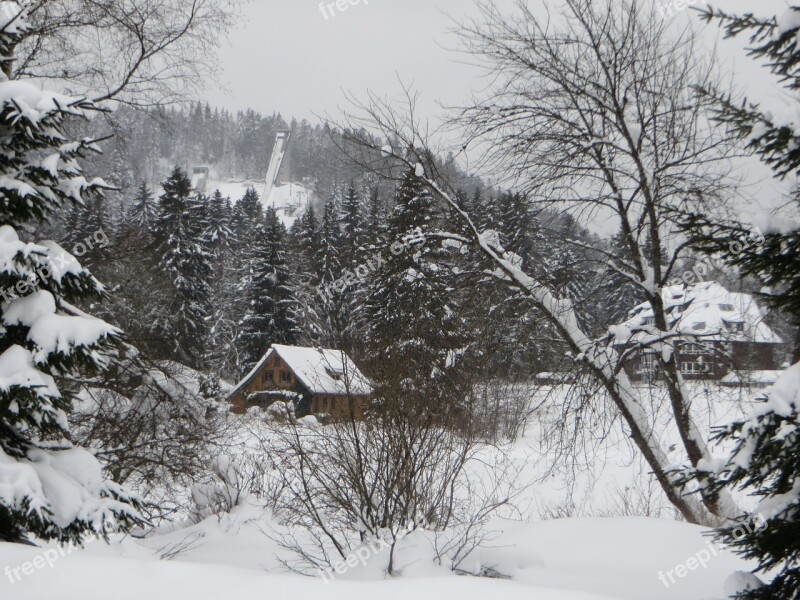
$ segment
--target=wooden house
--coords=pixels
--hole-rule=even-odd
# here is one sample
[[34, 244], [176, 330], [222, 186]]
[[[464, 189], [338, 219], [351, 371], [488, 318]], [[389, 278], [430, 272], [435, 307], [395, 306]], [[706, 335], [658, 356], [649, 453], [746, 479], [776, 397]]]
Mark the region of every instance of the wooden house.
[[233, 405], [234, 412], [241, 414], [253, 407], [267, 408], [278, 401], [293, 401], [298, 415], [313, 414], [327, 414], [334, 418], [354, 417], [360, 419], [373, 392], [370, 383], [344, 351], [328, 349], [276, 345], [272, 346], [255, 367], [233, 388], [227, 400]]
[[[750, 294], [731, 292], [718, 283], [711, 281], [689, 286], [671, 286], [662, 289], [662, 297], [669, 321], [670, 345], [667, 351], [677, 363], [684, 378], [721, 381], [732, 373], [764, 372], [778, 370], [779, 354], [783, 341], [765, 322], [765, 315]], [[634, 381], [645, 382], [659, 379], [659, 354], [666, 350], [649, 344], [654, 335], [655, 320], [650, 303], [643, 303], [629, 312], [627, 322], [613, 328], [617, 350], [634, 350], [624, 368]]]

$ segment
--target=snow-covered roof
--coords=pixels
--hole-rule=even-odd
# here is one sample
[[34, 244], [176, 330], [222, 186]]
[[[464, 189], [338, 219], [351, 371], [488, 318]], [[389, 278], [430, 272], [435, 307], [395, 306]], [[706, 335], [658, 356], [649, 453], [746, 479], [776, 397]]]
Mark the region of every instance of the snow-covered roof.
[[[670, 331], [710, 341], [735, 341], [771, 344], [782, 344], [782, 339], [765, 323], [765, 316], [751, 294], [731, 292], [714, 280], [690, 286], [670, 286], [662, 289], [662, 296], [669, 320]], [[648, 331], [648, 326], [652, 326], [653, 311], [649, 303], [642, 303], [631, 311], [625, 323], [611, 328], [618, 344], [641, 341], [652, 337], [652, 332]]]
[[311, 394], [344, 395], [368, 395], [372, 393], [372, 388], [368, 380], [355, 365], [345, 352], [339, 350], [281, 345], [275, 344], [270, 349], [252, 370], [231, 392], [231, 396], [239, 392], [259, 372], [275, 352], [292, 371], [300, 382]]
[[752, 371], [731, 372], [721, 379], [721, 384], [747, 384], [770, 385], [776, 383], [783, 371], [777, 370], [750, 370]]

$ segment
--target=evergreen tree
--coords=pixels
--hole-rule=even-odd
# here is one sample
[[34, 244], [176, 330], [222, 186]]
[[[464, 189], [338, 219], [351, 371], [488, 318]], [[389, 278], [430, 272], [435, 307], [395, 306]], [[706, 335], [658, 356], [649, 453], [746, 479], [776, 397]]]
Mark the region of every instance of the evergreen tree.
[[339, 209], [339, 204], [335, 193], [331, 193], [325, 205], [320, 233], [319, 247], [317, 253], [316, 263], [318, 270], [318, 281], [322, 284], [331, 283], [340, 277], [343, 264], [341, 253], [341, 234], [338, 217]]
[[456, 300], [448, 274], [447, 256], [438, 244], [425, 244], [425, 234], [435, 228], [436, 217], [433, 197], [413, 171], [408, 171], [395, 194], [396, 205], [388, 224], [387, 239], [392, 241], [383, 265], [371, 277], [364, 308], [367, 325], [367, 349], [376, 360], [377, 396], [403, 388], [403, 401], [419, 410], [442, 414], [456, 408], [458, 400], [465, 398], [458, 390], [466, 378], [457, 376], [463, 367], [463, 356], [469, 341], [464, 320], [456, 308]]
[[374, 249], [382, 243], [385, 237], [386, 222], [384, 214], [384, 203], [377, 185], [371, 190], [366, 223], [366, 242], [370, 248]]
[[627, 320], [628, 313], [635, 307], [646, 300], [642, 287], [623, 274], [630, 272], [632, 262], [629, 246], [625, 243], [623, 231], [619, 231], [608, 243], [607, 255], [614, 258], [609, 258], [609, 267], [600, 274], [601, 280], [599, 284], [598, 294], [599, 308], [598, 313], [601, 318], [601, 326], [606, 328], [610, 325], [622, 323]]
[[236, 205], [238, 215], [245, 219], [249, 222], [254, 223], [261, 221], [263, 215], [263, 211], [258, 192], [253, 188], [248, 188], [243, 196]]
[[[758, 508], [764, 520], [758, 528], [737, 523], [718, 529], [717, 535], [744, 556], [758, 561], [757, 572], [769, 574], [770, 583], [741, 589], [735, 597], [748, 600], [800, 599], [800, 484], [800, 465], [798, 455], [800, 364], [796, 364], [783, 374], [777, 384], [769, 390], [750, 418], [733, 424], [719, 433], [716, 440], [735, 447], [721, 469], [705, 472], [699, 469], [699, 481], [711, 481], [712, 492], [735, 486], [761, 499]], [[800, 326], [800, 230], [792, 227], [778, 227], [764, 232], [763, 244], [743, 243], [751, 235], [750, 228], [740, 223], [718, 223], [703, 215], [687, 215], [685, 226], [696, 249], [725, 257], [745, 275], [754, 275], [773, 289], [766, 297], [774, 307], [787, 311]], [[793, 120], [775, 117], [761, 107], [745, 102], [736, 105], [728, 95], [712, 90], [700, 90], [717, 100], [717, 120], [745, 142], [778, 177], [800, 173], [800, 130]], [[720, 21], [728, 37], [749, 34], [751, 56], [764, 62], [790, 92], [800, 89], [800, 49], [798, 42], [800, 6], [793, 6], [779, 19], [759, 19], [750, 14], [738, 17], [708, 7], [703, 13], [704, 19]], [[800, 361], [800, 338], [796, 342], [795, 358]], [[749, 514], [739, 519], [749, 524], [754, 520]], [[793, 201], [799, 201], [794, 191]]]
[[267, 207], [264, 224], [257, 227], [255, 239], [251, 240], [252, 248], [250, 286], [247, 291], [250, 302], [247, 315], [244, 320], [240, 341], [245, 361], [245, 370], [252, 368], [263, 356], [272, 344], [294, 344], [297, 336], [296, 307], [292, 291], [289, 270], [286, 257], [286, 239], [287, 233], [274, 208]]
[[0, 499], [0, 541], [19, 542], [32, 535], [44, 540], [79, 543], [89, 534], [102, 535], [137, 524], [136, 501], [118, 486], [104, 479], [100, 465], [92, 453], [71, 444], [67, 418], [74, 398], [71, 389], [59, 389], [57, 381], [64, 377], [91, 376], [106, 366], [120, 330], [73, 307], [104, 299], [103, 288], [86, 269], [78, 269], [73, 257], [53, 242], [31, 243], [24, 232], [46, 226], [63, 207], [84, 205], [84, 199], [97, 197], [108, 187], [100, 180], [87, 181], [82, 175], [79, 160], [100, 149], [89, 139], [67, 144], [64, 130], [67, 121], [85, 117], [97, 107], [87, 100], [73, 99], [41, 89], [39, 85], [23, 80], [9, 81], [13, 65], [13, 50], [25, 25], [24, 18], [9, 14], [13, 3], [7, 3], [0, 29], [0, 57], [4, 68], [0, 77], [0, 194], [4, 198], [0, 208], [0, 241], [2, 260], [0, 288], [5, 299], [0, 306], [0, 370], [5, 383], [0, 390], [0, 461], [3, 471]]
[[348, 188], [343, 199], [341, 223], [342, 235], [342, 253], [343, 263], [351, 268], [357, 264], [367, 242], [361, 198], [355, 186], [352, 182]]
[[[532, 259], [533, 247], [533, 236], [539, 233], [535, 226], [535, 218], [532, 213], [530, 204], [525, 196], [520, 193], [508, 191], [500, 194], [495, 206], [495, 222], [501, 235], [501, 242], [504, 249], [518, 255], [522, 260], [522, 267], [527, 273]], [[475, 202], [481, 202], [478, 198]]]
[[176, 167], [172, 174], [162, 185], [164, 192], [160, 199], [157, 233], [163, 245], [163, 252], [159, 267], [172, 278], [174, 292], [168, 325], [168, 330], [174, 341], [174, 352], [190, 366], [201, 367], [206, 354], [209, 330], [208, 320], [212, 313], [211, 300], [212, 256], [208, 250], [204, 233], [208, 228], [208, 217], [204, 199], [191, 195], [191, 183], [185, 172]]
[[140, 185], [134, 198], [128, 210], [127, 218], [128, 222], [136, 226], [143, 231], [149, 231], [155, 224], [158, 213], [158, 205], [152, 192], [144, 180]]
[[234, 230], [233, 219], [228, 199], [224, 198], [218, 189], [207, 201], [208, 223], [203, 235], [216, 259], [221, 260], [225, 251], [235, 243], [236, 234]]
[[[700, 214], [687, 215], [685, 227], [695, 248], [708, 254], [715, 254], [727, 259], [730, 265], [738, 268], [743, 276], [752, 276], [760, 280], [767, 289], [763, 296], [772, 307], [786, 312], [798, 329], [794, 345], [794, 361], [800, 361], [800, 229], [786, 226], [785, 221], [755, 235], [752, 226], [735, 222], [721, 222]], [[738, 104], [726, 93], [711, 89], [704, 89], [700, 92], [715, 99], [717, 103], [716, 120], [744, 142], [780, 178], [800, 172], [800, 127], [790, 118], [777, 118], [773, 113], [745, 100]], [[796, 66], [800, 61], [800, 48], [797, 43], [799, 5], [787, 9], [780, 19], [733, 15], [709, 7], [701, 13], [706, 21], [719, 21], [729, 38], [749, 34], [749, 55], [758, 60], [762, 60], [790, 93], [800, 89], [800, 75]], [[794, 190], [791, 200], [796, 207], [800, 203], [800, 192]]]
[[769, 584], [763, 584], [754, 578], [748, 589], [740, 589], [735, 597], [742, 600], [800, 599], [800, 492], [800, 462], [797, 450], [800, 445], [800, 364], [796, 364], [783, 374], [776, 385], [765, 393], [750, 417], [736, 422], [718, 432], [714, 439], [720, 446], [733, 449], [720, 467], [704, 474], [703, 481], [711, 481], [707, 488], [711, 493], [733, 488], [747, 491], [759, 501], [754, 511], [717, 530], [717, 540], [744, 557], [758, 563], [757, 573], [768, 574]]

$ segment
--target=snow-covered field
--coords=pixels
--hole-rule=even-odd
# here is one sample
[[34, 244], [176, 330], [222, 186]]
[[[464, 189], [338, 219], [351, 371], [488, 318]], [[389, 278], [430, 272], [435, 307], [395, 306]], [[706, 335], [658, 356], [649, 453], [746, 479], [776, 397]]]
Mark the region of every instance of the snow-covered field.
[[[337, 598], [436, 598], [496, 596], [548, 600], [715, 600], [727, 597], [725, 582], [734, 572], [751, 570], [752, 566], [711, 542], [702, 528], [673, 520], [659, 489], [647, 485], [648, 474], [616, 421], [598, 419], [594, 430], [587, 433], [592, 451], [581, 461], [566, 463], [553, 457], [552, 425], [563, 416], [553, 408], [564, 404], [568, 387], [540, 389], [536, 401], [545, 403], [533, 416], [519, 440], [504, 452], [519, 466], [522, 483], [529, 484], [515, 520], [498, 516], [488, 524], [491, 541], [471, 554], [460, 567], [468, 573], [492, 572], [502, 578], [456, 575], [449, 567], [435, 565], [434, 534], [415, 530], [400, 542], [395, 560], [401, 575], [389, 578], [385, 574], [388, 549], [372, 549], [340, 573], [309, 577], [289, 572], [282, 562], [293, 558], [274, 536], [283, 526], [262, 503], [252, 498], [229, 513], [212, 516], [196, 524], [171, 528], [144, 539], [114, 538], [109, 546], [99, 541], [69, 552], [50, 546], [39, 548], [0, 543], [0, 599], [31, 600], [53, 597], [80, 600], [193, 598], [199, 600], [227, 597], [244, 599], [286, 596], [303, 599], [325, 594]], [[694, 385], [696, 407], [706, 426], [733, 418], [749, 394]], [[644, 399], [659, 391], [641, 388]], [[662, 427], [665, 441], [673, 434]], [[486, 448], [487, 457], [497, 450]], [[628, 516], [645, 513], [655, 516]]]
[[[34, 600], [49, 598], [84, 600], [128, 600], [182, 598], [209, 600], [225, 597], [251, 599], [270, 597], [312, 598], [324, 593], [336, 598], [437, 598], [497, 596], [549, 600], [627, 599], [632, 600], [698, 600], [724, 598], [724, 581], [732, 573], [748, 566], [723, 550], [697, 567], [667, 587], [658, 576], [674, 570], [710, 548], [701, 528], [672, 521], [642, 518], [577, 518], [528, 523], [497, 521], [492, 525], [503, 533], [472, 559], [512, 577], [508, 580], [459, 576], [442, 567], [433, 566], [430, 540], [420, 533], [404, 538], [400, 558], [402, 576], [386, 581], [378, 566], [385, 564], [385, 555], [371, 555], [366, 566], [351, 568], [327, 583], [322, 577], [305, 577], [285, 572], [276, 558], [282, 550], [263, 531], [271, 525], [270, 514], [254, 506], [245, 506], [219, 519], [212, 517], [195, 526], [141, 542], [133, 539], [115, 540], [110, 546], [97, 542], [63, 556], [56, 551], [0, 543], [0, 565], [9, 567], [0, 584], [3, 599]], [[161, 556], [181, 548], [186, 550], [171, 560], [160, 560]], [[21, 572], [27, 562], [29, 575]]]

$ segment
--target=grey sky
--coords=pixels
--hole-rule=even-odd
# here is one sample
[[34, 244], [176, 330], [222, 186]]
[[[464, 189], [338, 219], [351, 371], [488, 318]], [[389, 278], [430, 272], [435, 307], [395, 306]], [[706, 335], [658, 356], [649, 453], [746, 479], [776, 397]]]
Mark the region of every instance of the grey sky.
[[[231, 37], [229, 45], [222, 52], [223, 74], [222, 83], [229, 92], [211, 91], [212, 103], [235, 109], [250, 107], [263, 112], [279, 111], [286, 117], [312, 118], [314, 114], [334, 111], [343, 101], [343, 89], [360, 96], [368, 89], [378, 93], [393, 95], [399, 91], [398, 76], [405, 82], [412, 82], [422, 94], [422, 108], [428, 115], [437, 112], [437, 102], [458, 103], [481, 85], [477, 71], [463, 63], [464, 56], [446, 49], [457, 45], [455, 38], [447, 31], [451, 26], [448, 14], [459, 19], [476, 11], [471, 0], [352, 0], [346, 11], [322, 14], [319, 0], [252, 0], [245, 7], [244, 23]], [[722, 54], [735, 57], [735, 64], [747, 80], [757, 79], [759, 91], [770, 87], [772, 82], [733, 49], [737, 44], [725, 41], [721, 46]], [[754, 9], [752, 0], [720, 0], [721, 4], [731, 11], [754, 10], [758, 13], [783, 12], [786, 0], [760, 0]], [[688, 11], [673, 10], [676, 26], [689, 18]], [[715, 28], [708, 28], [709, 48], [719, 37]], [[497, 7], [513, 7], [514, 0], [494, 0]], [[673, 0], [654, 0], [667, 8]], [[532, 8], [542, 4], [542, 0], [530, 0]]]
[[[235, 110], [249, 107], [265, 113], [279, 112], [287, 119], [291, 117], [314, 119], [315, 114], [335, 113], [344, 102], [344, 91], [362, 97], [367, 89], [381, 95], [396, 96], [400, 90], [398, 79], [412, 84], [421, 94], [420, 111], [429, 117], [440, 114], [437, 102], [451, 105], [461, 103], [483, 85], [478, 70], [465, 64], [463, 55], [447, 49], [457, 46], [457, 39], [447, 31], [453, 26], [447, 15], [460, 19], [477, 12], [472, 0], [355, 0], [344, 12], [326, 10], [327, 18], [321, 13], [319, 0], [252, 0], [244, 7], [245, 17], [242, 27], [233, 33], [229, 45], [222, 51], [223, 83], [229, 92], [212, 91], [209, 98], [212, 104]], [[710, 50], [717, 44], [726, 68], [735, 72], [737, 84], [753, 98], [760, 101], [782, 102], [786, 100], [774, 80], [745, 56], [740, 41], [722, 41], [717, 27], [703, 26], [692, 12], [675, 8], [682, 0], [654, 0], [662, 6], [664, 13], [677, 28], [692, 20], [701, 30]], [[747, 172], [756, 201], [766, 206], [775, 205], [784, 188], [769, 180], [769, 172], [752, 160]], [[787, 0], [718, 0], [717, 4], [732, 12], [754, 11], [758, 14], [780, 14], [787, 9]], [[516, 0], [495, 0], [495, 6], [510, 10]], [[534, 10], [543, 4], [543, 0], [528, 0]]]

